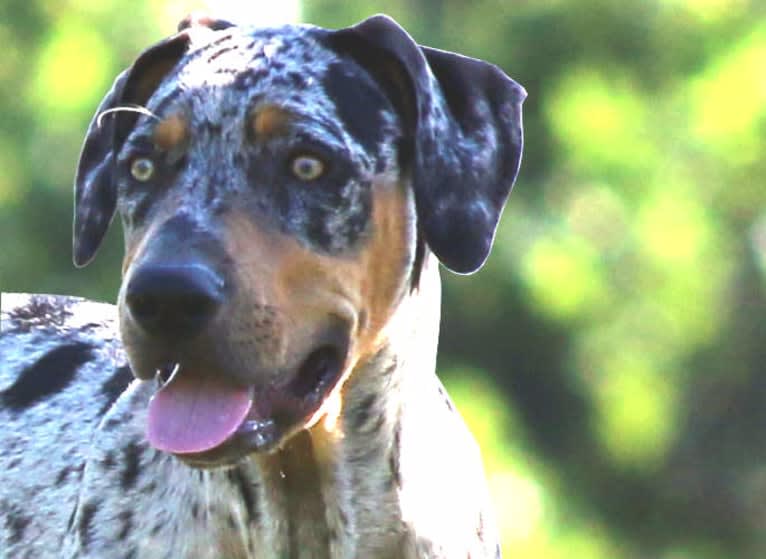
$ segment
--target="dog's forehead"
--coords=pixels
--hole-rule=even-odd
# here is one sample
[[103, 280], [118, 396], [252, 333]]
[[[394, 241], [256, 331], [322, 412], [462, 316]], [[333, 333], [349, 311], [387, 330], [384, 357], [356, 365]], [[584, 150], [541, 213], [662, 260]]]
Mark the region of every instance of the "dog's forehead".
[[182, 100], [191, 105], [195, 111], [215, 108], [230, 111], [236, 107], [248, 109], [259, 99], [278, 101], [281, 106], [300, 112], [312, 113], [333, 111], [334, 106], [324, 87], [322, 78], [333, 63], [340, 61], [340, 57], [317, 40], [320, 29], [312, 26], [286, 26], [275, 28], [233, 27], [220, 31], [201, 29], [191, 33], [191, 47], [178, 66], [154, 95], [149, 107], [159, 109]]

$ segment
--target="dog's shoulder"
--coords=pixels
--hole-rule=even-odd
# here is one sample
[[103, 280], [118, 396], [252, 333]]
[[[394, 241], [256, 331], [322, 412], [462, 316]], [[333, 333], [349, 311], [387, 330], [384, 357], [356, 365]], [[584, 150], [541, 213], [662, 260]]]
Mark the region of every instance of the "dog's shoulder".
[[0, 510], [4, 519], [0, 534], [0, 556], [14, 557], [14, 549], [30, 556], [54, 556], [77, 500], [79, 488], [93, 433], [101, 418], [132, 379], [117, 337], [115, 310], [113, 306], [72, 297], [43, 295], [3, 294], [0, 346], [0, 450], [4, 457], [3, 482], [0, 486]]

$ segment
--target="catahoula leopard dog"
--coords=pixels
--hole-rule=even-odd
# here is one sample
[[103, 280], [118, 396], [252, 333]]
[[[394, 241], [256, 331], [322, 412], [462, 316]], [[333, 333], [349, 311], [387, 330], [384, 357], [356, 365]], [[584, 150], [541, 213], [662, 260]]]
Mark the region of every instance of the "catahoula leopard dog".
[[478, 447], [434, 374], [440, 299], [438, 264], [464, 275], [480, 268], [488, 255], [500, 215], [519, 168], [522, 146], [521, 106], [525, 90], [490, 63], [418, 45], [393, 19], [378, 15], [349, 28], [329, 30], [311, 26], [247, 27], [203, 17], [188, 18], [174, 35], [147, 49], [114, 83], [88, 129], [75, 179], [74, 262], [81, 267], [92, 259], [116, 211], [125, 232], [125, 255], [117, 307], [54, 296], [8, 296], [4, 299], [0, 399], [2, 475], [0, 555], [6, 558], [84, 557], [109, 559], [186, 558], [486, 558], [501, 554]]

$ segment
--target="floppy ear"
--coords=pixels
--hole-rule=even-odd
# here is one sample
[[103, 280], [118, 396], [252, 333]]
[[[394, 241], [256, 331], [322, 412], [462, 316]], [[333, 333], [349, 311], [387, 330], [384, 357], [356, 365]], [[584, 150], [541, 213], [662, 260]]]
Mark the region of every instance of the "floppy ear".
[[328, 39], [330, 46], [352, 57], [380, 83], [401, 115], [406, 129], [405, 156], [410, 162], [419, 228], [428, 246], [446, 267], [458, 273], [471, 273], [480, 268], [489, 254], [499, 218], [518, 172], [522, 149], [522, 128], [521, 105], [526, 95], [525, 90], [494, 65], [456, 54], [420, 46], [391, 18], [379, 14], [349, 28], [330, 32]]
[[144, 106], [163, 78], [175, 65], [187, 50], [189, 42], [188, 34], [184, 31], [155, 45], [142, 53], [133, 65], [118, 76], [110, 90], [99, 106], [89, 126], [82, 149], [75, 178], [75, 193], [73, 259], [76, 266], [81, 267], [90, 262], [101, 243], [115, 212], [117, 193], [114, 179], [115, 159], [122, 144], [137, 120], [138, 113], [123, 111], [101, 114], [117, 107], [129, 107]]

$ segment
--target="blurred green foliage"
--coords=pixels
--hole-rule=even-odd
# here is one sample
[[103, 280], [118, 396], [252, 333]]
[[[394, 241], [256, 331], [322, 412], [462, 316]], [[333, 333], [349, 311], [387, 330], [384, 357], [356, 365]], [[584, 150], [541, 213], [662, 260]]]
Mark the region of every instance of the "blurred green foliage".
[[[483, 271], [472, 279], [446, 276], [440, 372], [482, 445], [507, 556], [543, 559], [659, 558], [664, 559], [763, 558], [766, 554], [766, 374], [766, 134], [766, 4], [758, 0], [650, 0], [632, 4], [609, 0], [391, 0], [387, 3], [305, 0], [303, 20], [337, 28], [382, 10], [394, 16], [422, 43], [490, 60], [526, 86], [526, 152], [521, 174], [498, 233], [494, 254]], [[137, 1], [129, 5], [89, 0], [6, 0], [0, 7], [0, 239], [0, 287], [4, 290], [70, 293], [106, 300], [115, 299], [121, 251], [118, 226], [91, 268], [76, 272], [70, 262], [71, 184], [81, 139], [93, 110], [113, 78], [147, 44], [172, 31], [175, 22], [192, 4]]]

